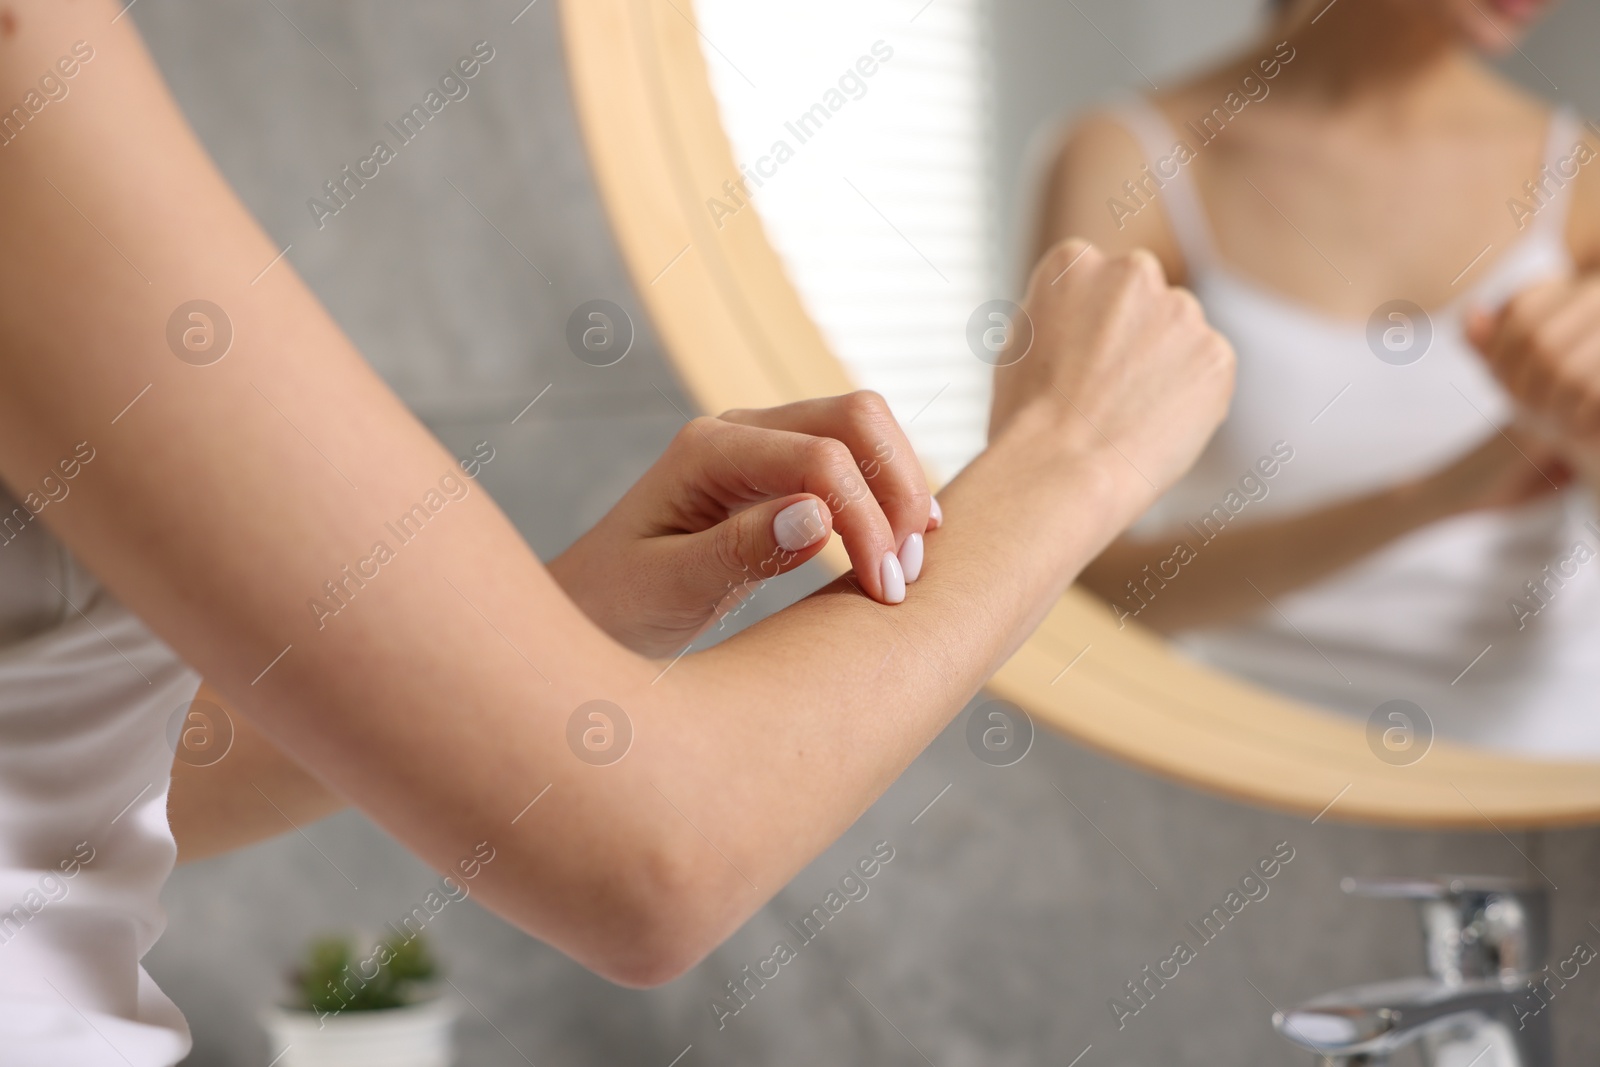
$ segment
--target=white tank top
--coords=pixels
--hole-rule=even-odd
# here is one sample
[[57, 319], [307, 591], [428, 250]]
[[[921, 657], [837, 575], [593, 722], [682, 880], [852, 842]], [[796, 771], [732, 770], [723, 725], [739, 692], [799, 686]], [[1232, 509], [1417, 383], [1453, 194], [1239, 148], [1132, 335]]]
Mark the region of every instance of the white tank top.
[[[1600, 529], [1587, 491], [1573, 490], [1517, 509], [1470, 513], [1415, 530], [1337, 573], [1307, 587], [1277, 596], [1244, 621], [1183, 635], [1179, 643], [1198, 657], [1279, 692], [1364, 718], [1394, 698], [1412, 701], [1426, 712], [1440, 736], [1540, 756], [1600, 755]], [[1463, 335], [1463, 312], [1474, 305], [1492, 308], [1529, 284], [1574, 270], [1564, 237], [1567, 197], [1564, 191], [1535, 215], [1514, 245], [1492, 248], [1482, 281], [1444, 308], [1429, 311], [1433, 338], [1422, 359], [1403, 365], [1380, 360], [1369, 345], [1367, 323], [1334, 318], [1280, 296], [1232, 271], [1217, 255], [1192, 177], [1182, 168], [1157, 193], [1185, 259], [1192, 288], [1212, 322], [1231, 342], [1238, 356], [1237, 391], [1226, 419], [1192, 471], [1142, 519], [1137, 531], [1154, 535], [1197, 521], [1234, 491], [1240, 523], [1303, 513], [1434, 471], [1482, 443], [1513, 418], [1513, 405]], [[1136, 99], [1114, 110], [1152, 162], [1171, 155], [1178, 136], [1154, 106]], [[1579, 136], [1575, 117], [1563, 108], [1552, 117], [1546, 155], [1549, 166], [1570, 155]], [[1294, 453], [1249, 501], [1239, 481], [1281, 441]], [[1529, 597], [1528, 582], [1543, 583], [1544, 603]], [[1540, 609], [1536, 615], [1517, 612], [1512, 601]]]
[[[173, 750], [167, 742], [168, 723], [194, 696], [200, 679], [130, 613], [116, 602], [28, 510], [0, 489], [0, 1063], [8, 1067], [168, 1067], [186, 1056], [191, 1042], [182, 1016], [146, 973], [139, 962], [165, 926], [158, 895], [174, 863], [175, 845], [167, 823], [166, 801]], [[70, 494], [48, 507], [71, 507]]]

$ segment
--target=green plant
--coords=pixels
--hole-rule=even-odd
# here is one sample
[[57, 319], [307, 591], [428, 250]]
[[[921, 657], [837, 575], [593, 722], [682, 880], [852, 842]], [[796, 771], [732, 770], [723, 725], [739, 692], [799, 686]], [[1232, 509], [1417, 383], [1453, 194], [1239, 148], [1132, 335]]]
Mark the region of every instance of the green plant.
[[392, 937], [372, 944], [364, 954], [354, 938], [339, 936], [320, 937], [311, 942], [300, 966], [292, 973], [294, 1007], [320, 1014], [388, 1009], [409, 1005], [427, 993], [425, 984], [438, 974], [438, 965], [420, 934], [408, 938]]

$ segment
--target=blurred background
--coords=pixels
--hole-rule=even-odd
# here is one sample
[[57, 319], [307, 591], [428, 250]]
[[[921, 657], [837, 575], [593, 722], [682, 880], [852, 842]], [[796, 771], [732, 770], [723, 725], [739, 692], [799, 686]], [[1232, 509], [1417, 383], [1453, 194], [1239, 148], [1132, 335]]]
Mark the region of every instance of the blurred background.
[[[468, 1008], [459, 1029], [462, 1065], [931, 1063], [943, 1067], [1022, 1064], [1295, 1063], [1302, 1058], [1271, 1032], [1271, 1009], [1339, 985], [1419, 972], [1421, 943], [1408, 906], [1343, 897], [1340, 875], [1463, 872], [1547, 876], [1555, 909], [1550, 958], [1600, 940], [1600, 831], [1424, 835], [1267, 814], [1157, 781], [1045, 733], [1014, 767], [986, 766], [965, 745], [963, 715], [855, 827], [710, 959], [669, 987], [645, 993], [614, 988], [469, 903], [449, 905], [429, 930]], [[141, 0], [132, 11], [179, 101], [230, 181], [373, 364], [459, 457], [486, 440], [496, 452], [480, 479], [542, 556], [559, 552], [638, 476], [690, 414], [632, 293], [590, 178], [568, 91], [555, 2], [343, 3]], [[397, 922], [439, 879], [363, 818], [348, 812], [245, 852], [180, 868], [165, 891], [170, 927], [146, 963], [194, 1028], [196, 1067], [266, 1065], [274, 1055], [254, 1015], [282, 993], [282, 974], [305, 939], [321, 931]], [[1027, 143], [1041, 125], [1121, 87], [1170, 76], [1223, 52], [1251, 31], [1261, 13], [1257, 1], [985, 0], [974, 7], [983, 21], [995, 236], [988, 284], [1002, 290], [1013, 275]], [[865, 900], [851, 906], [720, 1031], [709, 1002], [880, 839], [896, 850]], [[495, 52], [469, 89], [320, 230], [305, 203], [481, 40]], [[1295, 857], [1255, 902], [1120, 1031], [1108, 1005], [1280, 841]], [[1535, 63], [1588, 115], [1600, 114], [1600, 73], [1588, 53], [1600, 36], [1600, 4], [1570, 0], [1505, 67], [1517, 80], [1548, 93]], [[639, 338], [621, 363], [600, 369], [574, 359], [563, 338], [568, 314], [597, 297], [633, 311]], [[1550, 1004], [1563, 1062], [1600, 1043], [1600, 979], [1585, 971]], [[742, 625], [804, 592], [813, 574], [765, 591], [738, 619]]]

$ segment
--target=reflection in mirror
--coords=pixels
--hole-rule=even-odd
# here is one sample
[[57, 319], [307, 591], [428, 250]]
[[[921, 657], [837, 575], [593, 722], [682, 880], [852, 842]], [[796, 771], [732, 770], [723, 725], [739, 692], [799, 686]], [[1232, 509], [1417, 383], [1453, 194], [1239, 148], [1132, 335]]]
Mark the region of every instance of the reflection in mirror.
[[1239, 354], [1238, 390], [1228, 418], [1194, 469], [1082, 577], [1125, 623], [1169, 633], [1184, 652], [1286, 695], [1367, 721], [1375, 753], [1400, 765], [1418, 759], [1438, 736], [1537, 757], [1600, 757], [1600, 532], [1590, 491], [1600, 473], [1600, 203], [1599, 132], [1582, 119], [1581, 76], [1551, 43], [1596, 21], [1592, 7], [1468, 0], [1378, 0], [1060, 5], [1018, 0], [743, 5], [705, 0], [697, 6], [708, 65], [741, 170], [706, 208], [714, 215], [754, 205], [814, 316], [857, 380], [886, 394], [927, 459], [948, 476], [982, 443], [993, 341], [1013, 325], [998, 298], [1019, 298], [1027, 266], [1049, 243], [1077, 234], [1112, 252], [1150, 248], [1173, 281], [1187, 285]]

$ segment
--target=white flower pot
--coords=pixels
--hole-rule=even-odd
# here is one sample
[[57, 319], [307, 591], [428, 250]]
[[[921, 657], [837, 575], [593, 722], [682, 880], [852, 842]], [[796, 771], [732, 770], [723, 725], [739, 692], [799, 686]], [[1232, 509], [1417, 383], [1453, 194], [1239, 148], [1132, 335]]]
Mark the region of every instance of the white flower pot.
[[452, 1027], [459, 1009], [453, 1001], [440, 997], [404, 1007], [370, 1011], [352, 1011], [319, 1017], [316, 1012], [273, 1007], [262, 1012], [261, 1021], [271, 1036], [276, 1067], [452, 1067]]

